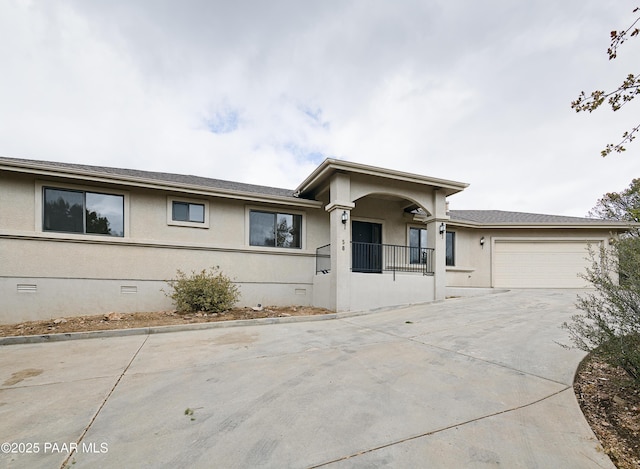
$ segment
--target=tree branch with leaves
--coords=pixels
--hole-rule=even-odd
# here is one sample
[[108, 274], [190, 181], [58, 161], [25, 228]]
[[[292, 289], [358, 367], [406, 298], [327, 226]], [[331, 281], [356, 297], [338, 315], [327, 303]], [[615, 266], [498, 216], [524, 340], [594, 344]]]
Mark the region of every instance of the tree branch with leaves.
[[[592, 112], [606, 102], [613, 111], [617, 111], [640, 94], [640, 74], [629, 74], [618, 88], [611, 91], [596, 90], [587, 95], [583, 90], [576, 100], [572, 101], [571, 106], [577, 112]], [[610, 60], [616, 59], [619, 47], [630, 38], [637, 37], [640, 33], [640, 28], [636, 26], [640, 20], [640, 6], [633, 10], [634, 14], [638, 15], [630, 26], [623, 31], [611, 30], [611, 44], [607, 51]], [[603, 157], [608, 155], [612, 152], [620, 153], [627, 150], [625, 145], [633, 141], [640, 130], [640, 123], [623, 133], [621, 141], [616, 144], [607, 144], [605, 148], [600, 152]]]

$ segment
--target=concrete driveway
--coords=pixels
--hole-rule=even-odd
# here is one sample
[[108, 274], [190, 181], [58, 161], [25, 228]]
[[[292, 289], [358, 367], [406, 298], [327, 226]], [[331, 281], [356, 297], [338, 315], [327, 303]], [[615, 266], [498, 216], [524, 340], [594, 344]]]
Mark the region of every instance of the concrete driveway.
[[89, 467], [349, 468], [353, 467], [434, 468], [524, 467], [529, 468], [613, 468], [582, 416], [571, 388], [574, 373], [583, 353], [561, 348], [555, 341], [566, 341], [566, 333], [558, 327], [575, 312], [576, 291], [516, 291], [323, 321], [223, 328], [195, 331], [0, 347], [0, 441], [2, 448], [0, 466], [22, 468]]

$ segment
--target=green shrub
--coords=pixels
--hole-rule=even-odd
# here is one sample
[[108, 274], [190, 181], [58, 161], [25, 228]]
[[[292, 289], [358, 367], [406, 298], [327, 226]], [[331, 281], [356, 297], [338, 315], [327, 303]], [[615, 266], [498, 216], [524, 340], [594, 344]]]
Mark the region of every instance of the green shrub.
[[164, 293], [172, 299], [178, 312], [197, 312], [218, 313], [231, 309], [239, 299], [239, 291], [237, 286], [232, 282], [230, 278], [221, 273], [217, 267], [199, 272], [192, 271], [191, 275], [187, 276], [183, 271], [177, 270], [176, 279], [167, 281], [168, 285], [174, 290], [170, 293]]
[[584, 312], [573, 316], [571, 322], [564, 322], [563, 327], [569, 331], [569, 335], [576, 347], [600, 357], [613, 366], [620, 366], [640, 387], [640, 237], [628, 237], [618, 241], [611, 250], [601, 247], [599, 251], [590, 250], [591, 266], [583, 277], [591, 283], [595, 291], [578, 297], [577, 308]]

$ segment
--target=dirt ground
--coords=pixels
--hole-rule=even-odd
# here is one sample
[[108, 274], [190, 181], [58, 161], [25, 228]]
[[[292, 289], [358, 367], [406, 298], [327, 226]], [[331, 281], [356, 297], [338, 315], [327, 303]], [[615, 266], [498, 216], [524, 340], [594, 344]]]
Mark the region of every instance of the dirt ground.
[[48, 320], [36, 321], [31, 321], [8, 325], [0, 325], [0, 337], [33, 335], [104, 330], [139, 328], [154, 326], [176, 325], [259, 318], [302, 316], [329, 314], [333, 311], [321, 308], [302, 306], [278, 307], [271, 306], [256, 310], [249, 308], [236, 308], [220, 314], [193, 313], [183, 314], [171, 311], [132, 313], [113, 313], [72, 317], [59, 317]]
[[[574, 384], [574, 391], [586, 418], [606, 452], [619, 469], [634, 469], [640, 467], [640, 391], [632, 386], [624, 371], [609, 366], [588, 356], [579, 367]], [[265, 307], [259, 311], [249, 308], [236, 308], [221, 314], [180, 314], [173, 311], [166, 311], [146, 313], [114, 313], [75, 317], [62, 317], [41, 321], [32, 321], [9, 325], [0, 325], [0, 337], [134, 328], [168, 325], [187, 324], [258, 318], [318, 315], [333, 313], [327, 309], [299, 306], [291, 307]]]
[[631, 381], [622, 369], [612, 367], [592, 357], [587, 357], [580, 366], [574, 382], [574, 390], [583, 412], [592, 429], [600, 441], [605, 451], [617, 467], [621, 469], [635, 469], [640, 468], [640, 390], [632, 385]]

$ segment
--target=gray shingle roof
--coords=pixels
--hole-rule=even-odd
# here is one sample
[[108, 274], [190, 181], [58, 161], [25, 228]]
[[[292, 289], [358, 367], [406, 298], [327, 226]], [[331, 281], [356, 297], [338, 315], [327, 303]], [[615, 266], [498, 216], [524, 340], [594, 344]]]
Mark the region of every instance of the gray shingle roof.
[[[39, 168], [47, 170], [58, 170], [71, 173], [89, 174], [142, 181], [155, 181], [161, 184], [167, 184], [174, 187], [183, 185], [208, 190], [249, 194], [281, 198], [301, 199], [294, 196], [294, 190], [242, 183], [199, 176], [147, 171], [139, 170], [68, 163], [14, 158], [0, 157], [0, 162], [30, 168]], [[493, 210], [451, 210], [449, 213], [452, 223], [456, 222], [483, 225], [525, 225], [529, 224], [556, 225], [597, 225], [601, 226], [609, 224], [621, 227], [624, 223], [615, 221], [576, 217]]]
[[181, 184], [191, 186], [198, 186], [207, 189], [216, 189], [281, 197], [289, 197], [294, 198], [294, 191], [290, 189], [277, 188], [273, 187], [242, 183], [199, 176], [147, 171], [108, 167], [56, 162], [0, 157], [0, 161], [4, 161], [39, 166], [55, 167], [61, 170], [89, 172], [104, 175], [151, 180], [162, 183]]
[[494, 210], [451, 210], [449, 213], [451, 221], [465, 222], [479, 224], [605, 224], [609, 223], [617, 225], [622, 224], [618, 221], [566, 216], [528, 213]]

